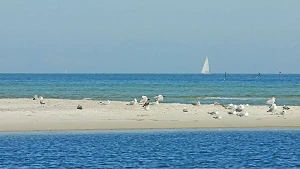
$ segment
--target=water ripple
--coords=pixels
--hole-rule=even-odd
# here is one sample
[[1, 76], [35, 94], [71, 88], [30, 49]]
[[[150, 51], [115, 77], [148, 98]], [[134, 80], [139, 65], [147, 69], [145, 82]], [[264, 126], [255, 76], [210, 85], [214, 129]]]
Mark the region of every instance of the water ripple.
[[59, 167], [66, 168], [170, 168], [266, 168], [297, 168], [300, 164], [300, 147], [298, 143], [300, 139], [300, 130], [220, 130], [188, 130], [182, 131], [179, 130], [175, 131], [153, 131], [115, 132], [82, 132], [54, 133], [0, 134], [0, 168], [55, 168]]

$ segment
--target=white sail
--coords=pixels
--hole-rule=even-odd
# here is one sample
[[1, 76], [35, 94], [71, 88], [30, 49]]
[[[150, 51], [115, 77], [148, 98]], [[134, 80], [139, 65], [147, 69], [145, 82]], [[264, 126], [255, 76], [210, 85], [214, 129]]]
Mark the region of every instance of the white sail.
[[201, 74], [210, 74], [209, 66], [208, 57], [206, 57], [206, 59], [202, 69]]

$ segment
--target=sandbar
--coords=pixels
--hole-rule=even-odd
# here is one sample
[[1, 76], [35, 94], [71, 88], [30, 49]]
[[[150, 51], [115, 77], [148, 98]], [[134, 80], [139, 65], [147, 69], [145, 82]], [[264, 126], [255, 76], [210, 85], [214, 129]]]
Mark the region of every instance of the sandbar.
[[[13, 132], [36, 131], [72, 131], [95, 130], [132, 130], [155, 129], [177, 129], [228, 128], [300, 128], [300, 106], [289, 106], [290, 108], [284, 116], [279, 114], [283, 107], [279, 105], [276, 113], [267, 112], [269, 109], [267, 105], [254, 105], [246, 106], [245, 111], [249, 112], [249, 117], [241, 117], [234, 115], [229, 115], [230, 110], [226, 109], [220, 105], [206, 104], [195, 106], [191, 104], [169, 103], [161, 103], [157, 105], [150, 105], [150, 110], [146, 111], [140, 104], [132, 105], [128, 105], [129, 102], [117, 101], [112, 101], [107, 105], [100, 104], [100, 101], [88, 100], [44, 99], [45, 104], [41, 105], [38, 100], [33, 100], [30, 98], [22, 98], [18, 99], [0, 99], [0, 132]], [[215, 119], [213, 115], [207, 113], [213, 111], [219, 111], [220, 119]], [[82, 110], [77, 109], [78, 104], [82, 106]], [[189, 112], [182, 112], [185, 107]]]

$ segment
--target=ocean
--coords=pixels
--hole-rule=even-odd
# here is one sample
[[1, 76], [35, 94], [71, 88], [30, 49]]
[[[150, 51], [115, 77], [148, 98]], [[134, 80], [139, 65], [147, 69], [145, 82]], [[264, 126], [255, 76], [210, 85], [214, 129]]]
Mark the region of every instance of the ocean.
[[17, 133], [0, 133], [0, 168], [300, 168], [300, 130], [296, 129], [283, 130], [285, 129], [270, 129], [221, 129], [217, 130], [175, 130], [143, 131], [114, 131], [92, 132], [39, 132]]
[[168, 103], [189, 103], [199, 101], [203, 104], [210, 104], [217, 102], [227, 104], [231, 103], [236, 104], [265, 105], [268, 98], [275, 97], [277, 105], [300, 105], [300, 74], [262, 74], [258, 77], [257, 74], [226, 74], [212, 74], [208, 75], [192, 74], [2, 74], [0, 76], [0, 98], [31, 98], [35, 95], [40, 95], [44, 94], [44, 98], [75, 99], [81, 99], [88, 98], [95, 100], [130, 101], [134, 98], [140, 99], [142, 95], [146, 95], [153, 100], [153, 96], [161, 94], [165, 96], [163, 102]]

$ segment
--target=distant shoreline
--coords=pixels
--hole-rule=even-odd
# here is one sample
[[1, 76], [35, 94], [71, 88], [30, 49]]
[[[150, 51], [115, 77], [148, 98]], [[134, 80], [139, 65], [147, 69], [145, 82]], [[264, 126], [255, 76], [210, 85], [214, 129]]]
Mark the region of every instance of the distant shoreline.
[[[198, 73], [66, 73], [62, 72], [52, 73], [30, 73], [26, 72], [22, 73], [9, 73], [1, 72], [0, 75], [15, 74], [21, 74], [40, 75], [49, 75], [47, 74], [54, 75], [52, 74], [61, 75], [98, 75], [96, 74], [103, 75], [200, 75], [204, 76], [217, 75], [223, 75], [226, 73], [224, 72], [219, 73], [201, 74], [200, 72]], [[227, 75], [258, 75], [259, 73], [260, 72], [254, 73], [234, 73], [226, 72]], [[280, 75], [300, 75], [300, 73], [281, 73]], [[280, 74], [278, 73], [260, 73], [260, 75], [278, 75]]]

